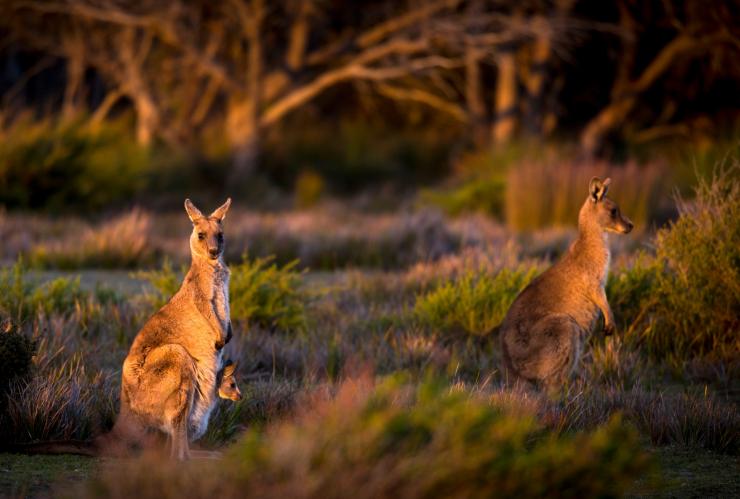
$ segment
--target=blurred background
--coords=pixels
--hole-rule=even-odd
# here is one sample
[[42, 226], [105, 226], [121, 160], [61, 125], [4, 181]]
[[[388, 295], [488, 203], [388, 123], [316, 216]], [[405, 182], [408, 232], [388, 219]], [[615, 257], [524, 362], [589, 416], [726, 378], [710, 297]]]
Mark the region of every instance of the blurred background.
[[[432, 258], [483, 239], [489, 243], [497, 232], [572, 227], [591, 175], [610, 175], [613, 195], [643, 234], [675, 217], [674, 193], [690, 198], [696, 178], [709, 175], [717, 163], [737, 153], [740, 120], [740, 3], [721, 0], [510, 1], [460, 0], [425, 1], [239, 0], [223, 1], [5, 0], [0, 8], [0, 200], [5, 262], [23, 254], [40, 267], [132, 266], [161, 261], [163, 253], [188, 258], [181, 237], [188, 224], [180, 208], [185, 196], [209, 210], [228, 195], [234, 198], [231, 257], [238, 257], [251, 242], [254, 252], [321, 268], [348, 264], [392, 266]], [[545, 246], [555, 253], [564, 245], [553, 235]]]

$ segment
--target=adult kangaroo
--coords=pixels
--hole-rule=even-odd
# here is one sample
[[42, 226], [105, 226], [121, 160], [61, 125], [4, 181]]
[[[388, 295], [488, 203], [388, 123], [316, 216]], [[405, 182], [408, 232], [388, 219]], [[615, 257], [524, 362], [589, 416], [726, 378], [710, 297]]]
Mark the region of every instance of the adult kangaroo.
[[555, 388], [574, 371], [582, 351], [585, 339], [593, 329], [600, 312], [604, 318], [605, 334], [612, 334], [615, 330], [613, 314], [607, 301], [605, 287], [610, 261], [607, 232], [630, 233], [634, 224], [622, 214], [617, 204], [605, 196], [611, 180], [594, 177], [589, 184], [588, 196], [580, 210], [578, 218], [579, 235], [562, 259], [530, 283], [515, 299], [500, 328], [500, 338], [506, 375], [509, 381], [521, 380], [542, 385], [549, 389]]
[[165, 305], [150, 318], [136, 336], [123, 365], [119, 415], [112, 430], [89, 441], [67, 440], [5, 446], [5, 450], [33, 454], [127, 455], [135, 447], [144, 445], [152, 440], [146, 430], [158, 429], [167, 434], [172, 457], [183, 460], [190, 457], [189, 440], [199, 439], [206, 431], [210, 415], [219, 397], [236, 398], [237, 386], [224, 387], [224, 375], [232, 379], [235, 366], [223, 366], [222, 349], [231, 338], [231, 327], [229, 311], [229, 271], [223, 260], [223, 221], [231, 202], [230, 198], [209, 216], [204, 216], [188, 198], [184, 206], [193, 226], [190, 242], [192, 264], [180, 288]]
[[121, 410], [115, 427], [135, 428], [158, 428], [168, 434], [172, 458], [187, 459], [190, 455], [188, 441], [197, 439], [206, 431], [210, 415], [217, 400], [217, 375], [222, 366], [222, 349], [231, 338], [231, 327], [229, 311], [229, 271], [223, 260], [224, 241], [223, 220], [231, 203], [230, 199], [208, 216], [204, 216], [188, 198], [185, 209], [193, 225], [190, 241], [192, 260], [191, 266], [180, 288], [164, 306], [149, 319], [137, 335], [123, 364], [121, 395]]

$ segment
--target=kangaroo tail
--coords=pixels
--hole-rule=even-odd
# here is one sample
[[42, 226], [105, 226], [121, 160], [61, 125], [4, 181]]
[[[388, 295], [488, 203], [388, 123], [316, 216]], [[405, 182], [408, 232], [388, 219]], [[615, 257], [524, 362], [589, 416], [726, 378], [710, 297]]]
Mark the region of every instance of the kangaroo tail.
[[96, 457], [100, 455], [100, 449], [97, 440], [88, 441], [78, 440], [60, 440], [53, 441], [19, 444], [14, 444], [3, 446], [3, 451], [14, 453], [35, 455], [38, 454], [48, 455], [71, 454], [92, 457]]

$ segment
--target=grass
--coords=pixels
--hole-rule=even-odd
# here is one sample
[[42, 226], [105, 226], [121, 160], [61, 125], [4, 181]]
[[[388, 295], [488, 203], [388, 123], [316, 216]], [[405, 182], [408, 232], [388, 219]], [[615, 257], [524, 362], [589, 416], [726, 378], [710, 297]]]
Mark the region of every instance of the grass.
[[362, 377], [342, 383], [330, 399], [320, 395], [303, 405], [305, 412], [292, 421], [277, 425], [268, 432], [251, 431], [241, 438], [218, 465], [198, 465], [208, 471], [195, 480], [190, 466], [156, 466], [157, 480], [152, 480], [152, 468], [145, 460], [126, 467], [124, 481], [120, 470], [102, 474], [87, 491], [87, 496], [126, 497], [135, 492], [140, 497], [204, 496], [217, 490], [219, 495], [234, 496], [247, 489], [260, 496], [321, 497], [341, 497], [350, 490], [363, 497], [425, 497], [450, 494], [468, 496], [488, 495], [494, 489], [502, 496], [536, 497], [558, 489], [568, 497], [618, 495], [629, 487], [637, 475], [650, 469], [651, 461], [641, 449], [636, 433], [616, 419], [593, 431], [556, 435], [545, 435], [534, 417], [519, 410], [494, 405], [483, 396], [460, 389], [450, 390], [443, 384], [428, 381], [410, 385], [394, 377], [375, 385], [370, 379]]
[[[432, 495], [434, 490], [460, 490], [471, 496], [497, 489], [526, 496], [544, 492], [538, 486], [581, 495], [651, 494], [655, 473], [643, 458], [647, 449], [672, 466], [664, 449], [676, 449], [694, 485], [717, 495], [733, 495], [738, 481], [700, 472], [706, 462], [729, 463], [738, 456], [740, 428], [736, 367], [732, 358], [715, 356], [730, 349], [683, 348], [648, 337], [666, 312], [686, 323], [672, 326], [673, 335], [684, 337], [703, 320], [719, 346], [731, 337], [722, 327], [725, 307], [733, 307], [733, 259], [708, 253], [713, 245], [734, 256], [735, 196], [702, 195], [638, 257], [628, 246], [615, 248], [615, 270], [607, 291], [621, 331], [615, 338], [591, 337], [576, 378], [554, 397], [508, 389], [502, 383], [495, 327], [518, 290], [548, 263], [537, 255], [561, 252], [568, 242], [568, 232], [540, 233], [521, 239], [498, 225], [472, 217], [455, 220], [429, 215], [368, 216], [353, 223], [337, 214], [347, 232], [312, 254], [328, 212], [274, 216], [235, 214], [227, 226], [227, 248], [244, 249], [229, 237], [233, 228], [237, 241], [256, 226], [302, 238], [298, 249], [315, 258], [361, 235], [364, 242], [394, 241], [386, 247], [405, 252], [385, 266], [330, 272], [299, 272], [298, 265], [252, 257], [231, 264], [234, 337], [225, 354], [239, 362], [243, 401], [219, 403], [206, 436], [195, 445], [226, 451], [227, 458], [188, 474], [189, 466], [154, 465], [146, 456], [123, 465], [128, 482], [120, 484], [121, 469], [100, 473], [79, 495], [128, 494], [135, 487], [138, 494], [236, 495], [241, 490], [288, 495], [332, 493], [340, 482], [360, 494]], [[36, 352], [27, 375], [9, 382], [1, 405], [0, 444], [55, 438], [89, 438], [109, 428], [116, 413], [121, 363], [134, 336], [151, 312], [178, 287], [180, 259], [142, 275], [153, 285], [143, 291], [134, 286], [101, 288], [67, 273], [42, 282], [20, 262], [0, 272], [0, 323], [11, 317], [16, 333], [35, 344]], [[684, 301], [709, 299], [662, 285], [662, 279], [679, 279], [681, 270], [713, 291], [702, 317]], [[155, 236], [186, 247], [187, 221], [181, 214], [151, 218]], [[668, 490], [688, 491], [689, 486], [672, 484], [673, 468], [662, 471]], [[715, 185], [708, 184], [708, 193], [734, 192]], [[542, 481], [519, 480], [548, 470]], [[712, 210], [712, 223], [699, 222], [705, 210]], [[177, 484], [164, 491], [160, 478]]]
[[94, 474], [99, 464], [89, 458], [74, 456], [27, 456], [8, 454], [0, 454], [0, 494], [4, 497], [43, 497], [55, 494], [62, 490], [69, 490], [75, 485], [88, 479]]
[[460, 333], [478, 336], [488, 335], [500, 324], [514, 299], [523, 288], [533, 279], [537, 272], [535, 268], [510, 270], [504, 269], [494, 275], [468, 273], [456, 280], [441, 284], [435, 289], [418, 297], [414, 307], [414, 315], [422, 322], [434, 330], [450, 334]]

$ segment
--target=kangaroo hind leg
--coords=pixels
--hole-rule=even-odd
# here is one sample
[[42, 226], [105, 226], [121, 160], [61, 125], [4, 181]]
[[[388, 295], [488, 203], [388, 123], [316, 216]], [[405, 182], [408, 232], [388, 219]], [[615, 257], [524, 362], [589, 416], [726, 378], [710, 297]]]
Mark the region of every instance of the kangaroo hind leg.
[[531, 333], [531, 348], [529, 358], [524, 362], [521, 370], [524, 377], [546, 387], [549, 391], [557, 388], [565, 382], [570, 374], [576, 361], [579, 328], [573, 319], [565, 315], [552, 315], [537, 322], [533, 327]]

